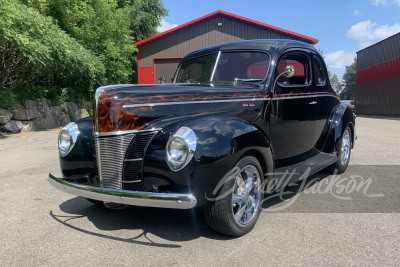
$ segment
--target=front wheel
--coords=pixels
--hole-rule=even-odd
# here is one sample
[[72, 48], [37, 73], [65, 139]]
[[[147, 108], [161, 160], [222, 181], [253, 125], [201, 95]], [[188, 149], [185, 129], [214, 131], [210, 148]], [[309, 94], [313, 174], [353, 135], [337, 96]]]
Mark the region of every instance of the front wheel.
[[333, 173], [337, 170], [337, 173], [340, 174], [345, 172], [349, 164], [351, 153], [352, 142], [352, 138], [351, 131], [349, 126], [347, 126], [341, 138], [338, 142], [337, 145], [338, 155], [338, 159], [335, 163], [330, 166], [328, 170]]
[[263, 181], [263, 173], [260, 164], [256, 158], [252, 156], [243, 156], [238, 162], [228, 178], [222, 187], [218, 195], [214, 201], [210, 201], [204, 206], [205, 210], [205, 216], [210, 227], [216, 231], [221, 233], [233, 236], [243, 236], [253, 229], [257, 221], [261, 211], [260, 204], [263, 198], [263, 193], [261, 189]]

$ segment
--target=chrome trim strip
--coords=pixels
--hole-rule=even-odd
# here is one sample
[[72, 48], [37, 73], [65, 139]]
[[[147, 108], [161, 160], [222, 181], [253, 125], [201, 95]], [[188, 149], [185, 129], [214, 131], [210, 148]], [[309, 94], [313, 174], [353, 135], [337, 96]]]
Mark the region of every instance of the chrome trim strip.
[[122, 183], [139, 183], [143, 181], [141, 180], [135, 180], [131, 181], [122, 181]]
[[214, 65], [212, 73], [210, 80], [210, 81], [214, 81], [213, 80], [215, 73], [216, 70], [218, 65], [219, 60], [221, 55], [221, 51], [219, 51]]
[[[195, 101], [197, 100], [191, 101], [169, 102], [151, 103], [133, 104], [127, 105], [123, 105], [123, 108], [131, 108], [146, 107], [161, 106], [172, 105], [193, 104], [199, 104], [216, 103], [231, 102], [252, 101], [261, 101], [266, 100], [271, 98], [237, 98], [235, 99], [231, 99], [209, 100], [201, 100]], [[326, 96], [338, 98], [337, 96], [329, 94], [311, 94], [309, 95], [293, 96], [273, 97], [272, 100], [291, 99], [305, 98], [314, 97], [322, 97]]]
[[106, 136], [122, 135], [135, 133], [142, 132], [150, 132], [154, 131], [157, 132], [163, 129], [159, 128], [151, 128], [153, 129], [139, 130], [128, 130], [124, 131], [106, 132], [96, 132], [95, 138]]
[[277, 97], [273, 97], [272, 100], [291, 99], [308, 98], [313, 97], [313, 98], [318, 97], [333, 97], [339, 99], [338, 97], [332, 94], [309, 94], [311, 95], [294, 96], [293, 97], [289, 96]]
[[49, 174], [48, 180], [51, 185], [63, 191], [74, 195], [96, 200], [115, 203], [138, 206], [151, 207], [181, 209], [189, 209], [195, 207], [197, 203], [197, 199], [191, 194], [158, 193], [133, 191], [122, 190], [103, 188], [78, 184], [54, 177], [53, 175]]
[[124, 159], [124, 162], [141, 161], [143, 160], [143, 158], [137, 158], [135, 159]]
[[230, 99], [210, 100], [201, 100], [195, 101], [197, 100], [192, 101], [168, 102], [153, 103], [133, 104], [127, 105], [123, 105], [123, 108], [128, 108], [149, 107], [158, 106], [173, 105], [192, 104], [194, 103], [201, 104], [229, 102], [253, 101], [263, 101], [267, 99], [267, 98], [237, 98], [235, 99]]

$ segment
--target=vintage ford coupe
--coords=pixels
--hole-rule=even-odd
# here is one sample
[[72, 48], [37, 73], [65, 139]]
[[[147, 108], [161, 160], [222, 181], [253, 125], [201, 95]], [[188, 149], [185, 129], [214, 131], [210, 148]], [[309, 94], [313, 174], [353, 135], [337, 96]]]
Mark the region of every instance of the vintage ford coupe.
[[172, 84], [146, 85], [112, 85], [98, 88], [95, 94], [94, 116], [69, 124], [61, 130], [58, 142], [62, 179], [49, 174], [49, 183], [66, 192], [86, 198], [95, 203], [116, 209], [127, 205], [180, 209], [203, 208], [209, 225], [215, 230], [228, 235], [239, 236], [246, 234], [253, 228], [259, 216], [267, 182], [285, 179], [298, 180], [324, 169], [341, 173], [345, 171], [348, 165], [355, 138], [355, 114], [340, 102], [337, 95], [332, 89], [323, 59], [314, 47], [298, 41], [284, 40], [251, 40], [216, 45], [187, 54], [178, 67]]

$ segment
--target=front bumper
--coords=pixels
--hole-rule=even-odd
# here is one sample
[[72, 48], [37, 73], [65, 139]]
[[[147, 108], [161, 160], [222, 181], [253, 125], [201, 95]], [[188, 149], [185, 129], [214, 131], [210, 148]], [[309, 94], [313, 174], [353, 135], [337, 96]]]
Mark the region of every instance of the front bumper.
[[107, 202], [130, 205], [138, 206], [163, 208], [182, 209], [189, 209], [195, 207], [197, 203], [197, 199], [191, 194], [160, 193], [134, 191], [120, 190], [90, 186], [74, 183], [55, 177], [49, 173], [48, 181], [55, 187], [65, 192], [75, 195], [91, 199]]

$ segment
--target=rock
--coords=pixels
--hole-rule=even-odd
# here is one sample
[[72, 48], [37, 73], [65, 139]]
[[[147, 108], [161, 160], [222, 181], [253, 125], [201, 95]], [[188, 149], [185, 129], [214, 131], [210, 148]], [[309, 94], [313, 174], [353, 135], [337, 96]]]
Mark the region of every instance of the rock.
[[68, 114], [63, 113], [60, 117], [58, 124], [59, 122], [59, 126], [63, 127], [65, 126], [71, 122], [69, 117]]
[[74, 114], [75, 118], [75, 122], [76, 121], [83, 118], [88, 117], [90, 116], [88, 112], [87, 113], [86, 109], [81, 108], [77, 110], [76, 110]]
[[42, 114], [44, 114], [44, 110], [49, 108], [47, 102], [48, 101], [44, 98], [40, 99], [36, 99], [37, 110]]
[[0, 139], [6, 138], [5, 137], [0, 131]]
[[14, 133], [17, 133], [22, 129], [23, 125], [20, 121], [12, 120], [9, 121], [9, 122], [1, 127], [1, 130]]
[[47, 124], [47, 127], [48, 129], [57, 128], [57, 124], [55, 119], [52, 114], [50, 109], [48, 108], [44, 110], [44, 113]]
[[13, 112], [13, 118], [16, 120], [23, 120], [25, 121], [30, 120], [41, 117], [41, 116], [37, 110], [36, 108], [29, 108], [31, 109], [27, 109], [15, 110]]
[[0, 124], [7, 124], [9, 122], [13, 115], [12, 112], [9, 111], [4, 109], [0, 109]]
[[33, 122], [31, 121], [22, 121], [21, 124], [22, 122], [23, 126], [21, 130], [21, 132], [31, 132], [33, 129]]
[[63, 112], [63, 108], [60, 106], [51, 106], [50, 109], [51, 114], [55, 121], [56, 125], [56, 127], [59, 127], [60, 125], [60, 119], [61, 115]]
[[68, 114], [68, 107], [66, 103], [62, 104], [60, 107], [62, 108], [62, 112], [64, 112]]
[[48, 129], [47, 122], [45, 118], [38, 118], [33, 121], [33, 125], [32, 130], [35, 131], [39, 131], [46, 130]]
[[68, 109], [68, 114], [69, 114], [73, 117], [70, 119], [74, 121], [76, 120], [75, 115], [75, 111], [76, 111], [80, 108], [74, 103], [70, 102], [66, 102]]
[[93, 109], [93, 104], [92, 102], [83, 100], [81, 104], [78, 106], [81, 108], [85, 108], [83, 109], [89, 110]]
[[74, 112], [80, 108], [74, 103], [72, 102], [67, 102], [65, 103], [67, 106], [69, 111], [73, 111]]
[[25, 100], [25, 101], [24, 105], [26, 109], [30, 109], [35, 108], [37, 109], [37, 105], [35, 101], [31, 100]]

